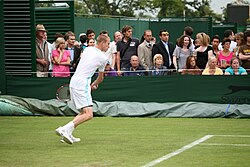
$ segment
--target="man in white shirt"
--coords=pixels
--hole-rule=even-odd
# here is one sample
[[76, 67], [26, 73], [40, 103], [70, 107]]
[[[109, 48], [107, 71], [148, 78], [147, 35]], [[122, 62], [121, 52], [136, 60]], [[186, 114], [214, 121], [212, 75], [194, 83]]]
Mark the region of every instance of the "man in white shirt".
[[[236, 48], [237, 44], [235, 41], [235, 36], [233, 31], [229, 29], [227, 30], [225, 30], [224, 33], [224, 38], [229, 38], [231, 41], [229, 50], [232, 52], [234, 51], [234, 48]], [[223, 50], [221, 43], [219, 45], [219, 50]]]
[[112, 55], [112, 56], [109, 60], [112, 68], [115, 69], [116, 60], [117, 50], [117, 42], [122, 40], [122, 33], [120, 31], [116, 31], [114, 34], [114, 42], [113, 40], [110, 44], [110, 51]]
[[[79, 142], [80, 140], [79, 138], [75, 138], [72, 134], [75, 128], [79, 125], [93, 118], [93, 104], [91, 94], [91, 90], [97, 89], [99, 84], [103, 81], [105, 67], [108, 61], [107, 56], [103, 53], [108, 50], [110, 42], [110, 38], [106, 35], [100, 35], [97, 39], [97, 45], [94, 47], [87, 47], [82, 53], [80, 61], [74, 74], [71, 79], [70, 84], [70, 91], [71, 101], [76, 108], [80, 109], [80, 113], [71, 121], [65, 125], [56, 129], [56, 134], [62, 137], [64, 142], [71, 144], [75, 142]], [[94, 74], [98, 69], [99, 73], [95, 81], [91, 83], [91, 79]]]

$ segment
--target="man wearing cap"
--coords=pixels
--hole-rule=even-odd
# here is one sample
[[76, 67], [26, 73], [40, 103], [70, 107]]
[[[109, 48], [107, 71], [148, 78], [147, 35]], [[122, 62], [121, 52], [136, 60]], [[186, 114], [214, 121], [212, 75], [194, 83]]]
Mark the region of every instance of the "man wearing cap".
[[49, 55], [48, 44], [44, 38], [45, 38], [45, 34], [47, 31], [43, 25], [42, 24], [38, 24], [36, 27], [36, 65], [37, 77], [48, 77], [49, 64], [48, 55]]
[[166, 69], [174, 69], [174, 66], [172, 62], [173, 60], [173, 53], [175, 49], [175, 45], [173, 43], [169, 42], [169, 33], [165, 30], [161, 30], [159, 33], [160, 41], [153, 45], [152, 53], [152, 57], [154, 57], [155, 54], [161, 54], [163, 57], [164, 64], [162, 64], [168, 68]]

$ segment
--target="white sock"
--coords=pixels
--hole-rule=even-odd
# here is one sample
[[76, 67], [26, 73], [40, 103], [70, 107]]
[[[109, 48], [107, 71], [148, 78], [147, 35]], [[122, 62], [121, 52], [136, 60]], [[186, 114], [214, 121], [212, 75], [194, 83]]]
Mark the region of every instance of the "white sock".
[[74, 129], [74, 124], [72, 120], [71, 122], [70, 122], [67, 124], [63, 126], [63, 129], [68, 132], [69, 136], [70, 134], [71, 136]]

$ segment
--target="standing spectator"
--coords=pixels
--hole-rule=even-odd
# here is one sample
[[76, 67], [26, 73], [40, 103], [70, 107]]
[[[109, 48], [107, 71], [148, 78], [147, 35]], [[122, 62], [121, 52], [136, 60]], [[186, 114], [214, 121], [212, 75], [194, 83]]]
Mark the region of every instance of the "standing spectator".
[[112, 68], [115, 69], [117, 68], [115, 68], [116, 64], [117, 50], [117, 42], [122, 40], [122, 33], [120, 31], [116, 31], [114, 34], [114, 42], [113, 40], [110, 44], [110, 50], [112, 54], [112, 61], [110, 63]]
[[87, 29], [86, 34], [87, 38], [89, 39], [93, 38], [91, 39], [95, 39], [95, 31], [92, 29]]
[[186, 68], [182, 70], [182, 73], [180, 74], [185, 75], [187, 74], [188, 75], [201, 75], [202, 72], [196, 64], [196, 60], [195, 58], [197, 57], [193, 56], [188, 56], [186, 62]]
[[213, 36], [211, 42], [213, 53], [214, 56], [216, 56], [219, 52], [220, 51], [218, 47], [220, 42], [220, 37], [218, 35], [214, 35], [216, 36]]
[[173, 63], [175, 67], [175, 69], [180, 69], [180, 71], [186, 67], [186, 60], [188, 56], [193, 55], [193, 51], [190, 48], [192, 41], [191, 43], [191, 39], [190, 36], [186, 35], [182, 35], [179, 39], [178, 41], [178, 45], [175, 49], [173, 55]]
[[153, 65], [152, 60], [152, 52], [153, 44], [151, 43], [152, 35], [152, 31], [150, 30], [145, 30], [144, 33], [144, 40], [138, 47], [138, 56], [141, 67], [142, 66], [147, 70]]
[[172, 63], [173, 59], [173, 53], [175, 49], [175, 45], [173, 43], [169, 42], [169, 32], [166, 30], [160, 30], [159, 34], [160, 40], [160, 41], [153, 45], [152, 54], [153, 58], [155, 54], [161, 54], [163, 57], [164, 64], [162, 64], [168, 68], [166, 69], [174, 69], [174, 64]]
[[70, 31], [68, 31], [65, 35], [65, 39], [67, 43], [67, 45], [65, 49], [68, 50], [69, 50], [70, 54], [70, 64], [71, 62], [70, 69], [71, 74], [72, 76], [75, 71], [78, 63], [79, 63], [81, 51], [80, 48], [74, 46], [76, 38], [74, 33]]
[[242, 62], [242, 67], [246, 69], [247, 70], [249, 70], [250, 68], [250, 30], [246, 30], [244, 33], [244, 40], [246, 41], [246, 45], [245, 43], [244, 45], [240, 47], [239, 53], [239, 57]]
[[237, 57], [239, 57], [239, 53], [240, 47], [244, 45], [245, 43], [244, 37], [244, 33], [242, 32], [240, 32], [235, 35], [237, 45], [235, 49], [234, 50], [234, 55]]
[[49, 51], [48, 55], [49, 67], [48, 73], [49, 71], [49, 76], [51, 76], [51, 74], [53, 67], [53, 63], [51, 59], [52, 57], [52, 50], [54, 50], [54, 45], [47, 41], [47, 32], [45, 32], [44, 35], [44, 40], [47, 42], [48, 46], [48, 53]]
[[212, 48], [213, 47], [209, 46], [209, 40], [210, 40], [208, 35], [203, 32], [202, 33], [198, 33], [196, 36], [197, 40], [198, 39], [200, 43], [200, 45], [195, 51], [197, 66], [201, 69], [205, 69], [209, 58], [213, 56]]
[[79, 36], [81, 44], [80, 45], [80, 46], [81, 54], [86, 47], [87, 47], [87, 42], [86, 44], [87, 40], [87, 37], [85, 33], [81, 33]]
[[214, 57], [210, 57], [208, 60], [208, 66], [202, 73], [202, 75], [223, 75], [223, 71], [219, 68], [217, 66], [217, 58], [213, 56]]
[[235, 57], [231, 59], [230, 63], [230, 67], [228, 67], [225, 71], [225, 75], [247, 75], [247, 74], [246, 70], [242, 67], [241, 66], [239, 58]]
[[[229, 38], [231, 40], [230, 49], [228, 49], [232, 52], [233, 52], [237, 45], [237, 43], [235, 41], [235, 36], [233, 31], [229, 29], [227, 30], [225, 30], [224, 33], [224, 38]], [[222, 50], [223, 49], [221, 43], [219, 45], [219, 50]]]
[[117, 67], [118, 75], [121, 75], [121, 69], [125, 68], [129, 68], [130, 66], [130, 60], [132, 55], [138, 55], [137, 53], [137, 49], [139, 44], [139, 40], [134, 38], [132, 38], [132, 27], [127, 25], [126, 25], [122, 28], [122, 32], [123, 36], [122, 40], [117, 42]]
[[57, 77], [70, 77], [70, 67], [69, 69], [70, 63], [70, 54], [69, 50], [65, 50], [65, 42], [64, 38], [57, 38], [57, 40], [55, 42], [55, 46], [56, 50], [53, 50], [52, 53], [52, 58], [54, 63], [53, 67], [53, 71], [52, 76]]
[[191, 44], [190, 47], [189, 47], [191, 51], [194, 51], [195, 49], [194, 41], [191, 37], [193, 33], [194, 30], [193, 29], [191, 26], [186, 26], [184, 29], [183, 35], [188, 35], [189, 36], [191, 40]]
[[137, 55], [132, 55], [130, 61], [130, 67], [126, 68], [123, 68], [125, 72], [124, 71], [124, 76], [144, 76], [145, 74], [145, 70], [142, 66], [141, 67], [139, 63], [139, 59]]
[[39, 77], [48, 77], [49, 63], [49, 58], [48, 60], [49, 53], [48, 44], [45, 40], [45, 34], [47, 31], [44, 26], [45, 25], [39, 24], [36, 27], [36, 69], [37, 73], [36, 76]]
[[234, 56], [233, 52], [232, 52], [229, 50], [231, 41], [229, 38], [224, 38], [222, 41], [223, 50], [221, 51], [219, 51], [219, 52], [216, 56], [218, 63], [218, 67], [222, 69], [226, 69], [229, 65], [230, 67], [230, 62], [231, 60]]
[[95, 40], [92, 38], [88, 39], [87, 40], [87, 47], [94, 47], [95, 45]]
[[150, 68], [150, 72], [149, 70], [150, 75], [157, 76], [167, 75], [167, 68], [163, 65], [164, 61], [163, 63], [163, 58], [161, 54], [156, 54], [153, 59], [153, 66]]
[[[112, 52], [111, 47], [109, 47], [109, 48], [105, 53], [105, 54], [108, 58], [109, 63], [109, 67], [114, 61], [115, 63], [115, 56]], [[103, 34], [107, 36], [109, 36], [108, 33], [108, 31], [104, 30], [100, 32], [100, 35]], [[113, 64], [112, 69], [114, 69], [113, 66], [114, 66]]]

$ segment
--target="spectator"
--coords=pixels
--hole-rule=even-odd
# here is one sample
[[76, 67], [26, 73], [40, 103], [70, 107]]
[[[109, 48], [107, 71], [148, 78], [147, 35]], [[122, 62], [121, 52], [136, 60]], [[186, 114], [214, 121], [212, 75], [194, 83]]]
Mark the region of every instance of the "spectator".
[[239, 53], [240, 47], [244, 45], [245, 43], [244, 37], [244, 33], [242, 32], [240, 32], [235, 35], [237, 45], [235, 49], [234, 50], [234, 56], [239, 57]]
[[75, 41], [74, 44], [74, 46], [80, 49], [80, 43], [77, 41]]
[[219, 68], [217, 66], [217, 58], [213, 56], [214, 57], [210, 57], [208, 60], [208, 66], [202, 73], [202, 75], [223, 75], [223, 71]]
[[70, 64], [71, 62], [70, 68], [71, 76], [72, 76], [76, 69], [77, 65], [78, 64], [80, 60], [80, 56], [81, 52], [80, 48], [74, 46], [76, 38], [74, 33], [70, 31], [68, 31], [65, 35], [65, 40], [67, 43], [66, 48], [64, 49], [69, 50], [70, 54]]
[[[233, 52], [236, 47], [237, 43], [235, 41], [235, 36], [233, 31], [229, 29], [227, 30], [225, 30], [224, 33], [224, 38], [228, 38], [232, 41], [231, 42], [229, 50], [232, 52]], [[219, 45], [219, 50], [222, 50], [223, 49], [221, 43]]]
[[188, 74], [189, 75], [201, 75], [202, 72], [196, 64], [196, 61], [195, 56], [188, 56], [186, 62], [186, 68], [182, 70], [181, 74], [184, 75]]
[[152, 57], [157, 54], [161, 54], [163, 57], [164, 64], [162, 64], [168, 68], [166, 69], [174, 69], [174, 66], [172, 62], [173, 60], [173, 53], [175, 49], [175, 45], [173, 43], [169, 42], [169, 32], [166, 30], [160, 30], [159, 34], [160, 40], [160, 41], [153, 45], [152, 53]]
[[230, 67], [228, 67], [225, 71], [225, 75], [247, 75], [247, 71], [242, 67], [241, 67], [239, 58], [235, 57], [231, 59], [230, 63]]
[[200, 45], [200, 43], [199, 39], [196, 38], [193, 42], [193, 43], [195, 47], [196, 50]]
[[220, 51], [218, 47], [220, 42], [220, 37], [218, 35], [214, 35], [216, 36], [213, 36], [211, 42], [213, 53], [214, 56], [216, 56], [219, 52]]
[[188, 56], [193, 55], [193, 51], [190, 48], [192, 41], [191, 43], [191, 39], [190, 36], [186, 35], [182, 35], [179, 39], [178, 41], [178, 45], [175, 49], [173, 55], [173, 63], [175, 67], [175, 69], [180, 69], [180, 71], [186, 67], [186, 60]]
[[234, 55], [233, 52], [232, 52], [229, 50], [231, 41], [229, 38], [224, 38], [222, 41], [222, 45], [223, 49], [224, 50], [220, 51], [219, 52], [216, 56], [218, 64], [218, 67], [222, 69], [226, 69], [229, 65], [230, 67], [230, 62]]
[[152, 58], [152, 52], [153, 44], [151, 43], [152, 35], [152, 31], [150, 30], [145, 30], [144, 33], [144, 40], [138, 47], [138, 56], [141, 67], [142, 65], [147, 71], [152, 65], [153, 67]]
[[94, 47], [95, 45], [95, 40], [92, 38], [88, 39], [87, 40], [87, 46], [90, 47]]
[[85, 33], [81, 33], [79, 36], [81, 44], [80, 45], [80, 46], [81, 54], [86, 47], [87, 47], [87, 42], [86, 44], [87, 40], [87, 37]]
[[87, 38], [89, 39], [93, 38], [91, 39], [95, 39], [95, 33], [93, 29], [87, 29], [86, 34]]
[[48, 60], [49, 53], [48, 44], [45, 40], [45, 34], [47, 31], [44, 26], [45, 25], [39, 24], [36, 27], [36, 69], [37, 71], [36, 76], [39, 77], [48, 77], [49, 63], [49, 58]]
[[196, 37], [199, 41], [200, 42], [200, 46], [195, 50], [195, 53], [197, 65], [200, 69], [205, 69], [209, 58], [213, 56], [212, 48], [213, 47], [209, 46], [209, 41], [210, 39], [208, 35], [203, 32], [202, 33], [198, 33], [196, 36]]
[[105, 67], [104, 76], [118, 76], [117, 71], [112, 68], [110, 63], [108, 62]]
[[125, 71], [124, 74], [124, 76], [144, 76], [145, 74], [145, 69], [139, 65], [139, 60], [137, 55], [132, 55], [130, 59], [130, 67], [126, 68], [125, 67], [123, 71]]
[[44, 35], [44, 40], [47, 42], [48, 46], [48, 54], [49, 68], [48, 73], [49, 71], [49, 76], [53, 76], [51, 74], [53, 67], [53, 62], [51, 60], [52, 54], [52, 50], [54, 50], [54, 47], [52, 43], [51, 45], [51, 43], [47, 41], [47, 32], [45, 32]]
[[156, 54], [153, 59], [153, 65], [150, 69], [150, 75], [154, 76], [158, 76], [167, 75], [167, 68], [163, 65], [164, 61], [163, 63], [163, 58], [161, 54]]
[[52, 58], [54, 62], [53, 69], [53, 71], [52, 76], [57, 77], [70, 77], [70, 54], [69, 50], [65, 50], [65, 42], [64, 38], [57, 38], [56, 43], [55, 41], [55, 46], [56, 50], [53, 50], [52, 53]]
[[191, 41], [190, 47], [189, 47], [192, 52], [194, 52], [195, 48], [194, 41], [191, 37], [193, 35], [193, 31], [194, 31], [192, 27], [190, 26], [186, 26], [184, 29], [183, 35], [188, 35], [190, 37]]
[[246, 30], [244, 33], [244, 39], [246, 42], [245, 44], [240, 47], [239, 53], [239, 57], [242, 62], [242, 67], [246, 69], [247, 70], [249, 70], [250, 68], [250, 30]]
[[[106, 50], [105, 54], [108, 58], [109, 64], [110, 62], [113, 64], [113, 68], [112, 66], [113, 70], [114, 68], [113, 69], [114, 65], [113, 61], [114, 63], [115, 61], [115, 54], [112, 53], [111, 47], [109, 47], [107, 51]], [[104, 30], [100, 32], [100, 35], [103, 34], [107, 36], [108, 36], [108, 31]]]
[[118, 75], [122, 75], [121, 74], [120, 70], [125, 68], [129, 68], [130, 66], [130, 60], [132, 55], [138, 55], [137, 53], [137, 49], [139, 45], [139, 40], [134, 38], [132, 38], [132, 27], [127, 25], [126, 25], [122, 28], [122, 32], [123, 36], [122, 40], [117, 42], [117, 61], [116, 59]]
[[122, 33], [120, 31], [116, 31], [114, 34], [114, 42], [113, 40], [110, 44], [110, 50], [112, 54], [112, 61], [110, 61], [111, 67], [114, 69], [116, 69], [115, 65], [116, 66], [117, 49], [117, 42], [122, 40]]

